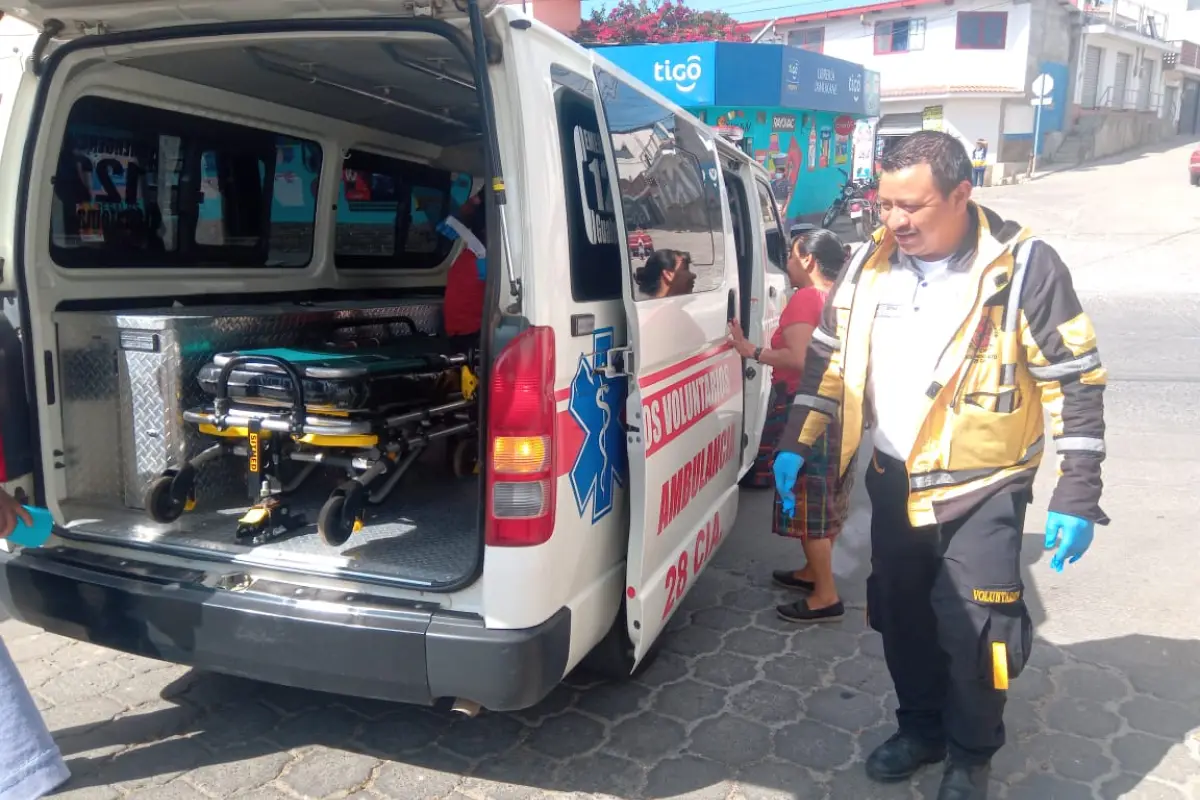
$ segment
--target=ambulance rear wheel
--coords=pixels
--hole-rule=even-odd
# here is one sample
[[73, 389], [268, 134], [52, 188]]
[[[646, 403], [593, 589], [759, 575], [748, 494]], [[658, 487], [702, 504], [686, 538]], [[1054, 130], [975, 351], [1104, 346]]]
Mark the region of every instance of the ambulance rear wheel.
[[477, 453], [477, 441], [473, 438], [465, 438], [459, 440], [453, 448], [451, 455], [451, 471], [455, 478], [462, 478], [474, 474], [478, 462]]

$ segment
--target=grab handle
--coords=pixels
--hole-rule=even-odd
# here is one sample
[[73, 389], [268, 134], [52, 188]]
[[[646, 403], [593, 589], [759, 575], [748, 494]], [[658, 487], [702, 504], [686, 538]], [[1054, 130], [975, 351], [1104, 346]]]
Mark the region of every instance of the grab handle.
[[293, 405], [291, 420], [292, 433], [302, 434], [306, 415], [306, 406], [302, 379], [292, 363], [280, 357], [260, 354], [235, 356], [229, 359], [224, 365], [217, 379], [214, 404], [214, 414], [216, 426], [220, 429], [224, 427], [224, 419], [229, 409], [228, 382], [235, 367], [251, 364], [268, 364], [279, 368], [289, 379], [292, 385]]

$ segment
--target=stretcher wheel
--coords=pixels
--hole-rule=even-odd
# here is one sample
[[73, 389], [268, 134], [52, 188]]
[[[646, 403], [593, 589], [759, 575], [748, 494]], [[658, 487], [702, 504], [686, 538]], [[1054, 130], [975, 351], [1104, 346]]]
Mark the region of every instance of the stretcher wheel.
[[185, 470], [167, 472], [152, 482], [148, 488], [144, 497], [144, 506], [148, 514], [153, 521], [164, 524], [174, 522], [186, 511], [190, 510], [195, 505], [194, 492], [194, 477], [191, 470]]
[[335, 547], [343, 545], [353, 533], [361, 529], [363, 522], [363, 509], [366, 496], [365, 488], [357, 482], [350, 482], [350, 485], [335, 490], [320, 510], [317, 522], [318, 532], [326, 544]]
[[457, 478], [462, 478], [474, 474], [478, 464], [476, 440], [472, 439], [461, 439], [456, 444], [451, 455], [451, 467], [453, 475]]

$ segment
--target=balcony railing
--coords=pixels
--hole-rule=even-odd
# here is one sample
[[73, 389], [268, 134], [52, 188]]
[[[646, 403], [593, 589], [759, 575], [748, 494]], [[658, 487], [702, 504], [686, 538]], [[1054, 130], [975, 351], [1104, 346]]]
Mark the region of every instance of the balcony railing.
[[1079, 6], [1084, 13], [1088, 22], [1095, 24], [1106, 24], [1151, 38], [1166, 41], [1168, 15], [1131, 0], [1109, 0], [1105, 2], [1090, 2], [1086, 0], [1078, 0]]
[[1103, 110], [1126, 111], [1134, 111], [1146, 113], [1157, 113], [1161, 110], [1163, 98], [1161, 93], [1131, 89], [1121, 90], [1111, 84], [1100, 93], [1094, 105], [1082, 104], [1084, 108]]

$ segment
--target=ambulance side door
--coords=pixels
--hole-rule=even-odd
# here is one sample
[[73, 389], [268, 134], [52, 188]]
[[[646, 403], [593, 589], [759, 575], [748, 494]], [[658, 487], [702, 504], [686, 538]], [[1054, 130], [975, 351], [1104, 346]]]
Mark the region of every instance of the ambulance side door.
[[[629, 348], [619, 359], [630, 384], [625, 419], [629, 467], [630, 528], [625, 596], [628, 631], [637, 661], [643, 658], [734, 523], [743, 430], [743, 383], [741, 359], [728, 343], [727, 325], [738, 309], [738, 278], [727, 199], [712, 135], [706, 128], [599, 64], [596, 71], [602, 132], [622, 251], [624, 302], [629, 323]], [[638, 269], [657, 263], [673, 264], [674, 252], [688, 253], [696, 282], [689, 287], [686, 280], [660, 292], [658, 286], [638, 286]]]

